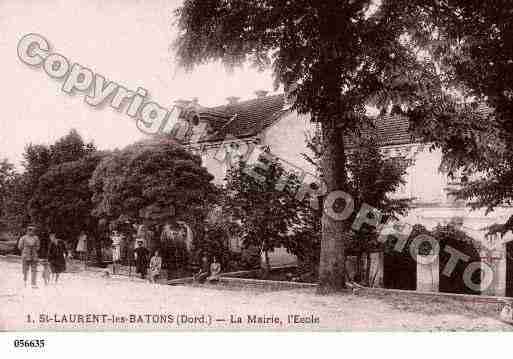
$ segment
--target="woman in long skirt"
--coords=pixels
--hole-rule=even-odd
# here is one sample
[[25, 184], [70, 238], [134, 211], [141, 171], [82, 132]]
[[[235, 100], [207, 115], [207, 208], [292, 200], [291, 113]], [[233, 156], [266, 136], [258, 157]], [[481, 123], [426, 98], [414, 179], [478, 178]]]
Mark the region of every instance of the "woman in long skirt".
[[84, 261], [86, 260], [87, 246], [87, 236], [85, 232], [81, 231], [77, 241], [76, 252], [78, 255], [78, 259]]
[[48, 249], [48, 253], [47, 257], [53, 276], [55, 284], [57, 283], [59, 278], [60, 273], [64, 272], [66, 268], [66, 247], [63, 241], [56, 237], [55, 233], [50, 233], [50, 243]]

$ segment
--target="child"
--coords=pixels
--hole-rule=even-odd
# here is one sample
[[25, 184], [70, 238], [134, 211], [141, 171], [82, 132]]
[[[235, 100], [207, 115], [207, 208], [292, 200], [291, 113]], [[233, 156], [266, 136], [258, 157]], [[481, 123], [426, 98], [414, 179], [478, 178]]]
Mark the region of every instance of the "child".
[[221, 269], [221, 266], [216, 257], [214, 255], [213, 260], [210, 266], [210, 275], [207, 279], [207, 281], [211, 282], [215, 282], [219, 281]]
[[44, 282], [45, 286], [49, 284], [50, 280], [51, 273], [50, 270], [50, 266], [48, 260], [46, 260], [46, 259], [42, 261], [43, 270], [42, 275]]
[[162, 259], [160, 255], [158, 250], [155, 250], [155, 252], [150, 261], [150, 279], [149, 277], [150, 282], [156, 283], [157, 278], [160, 276], [161, 269], [162, 265]]
[[202, 262], [199, 270], [193, 277], [194, 282], [203, 283], [209, 275], [210, 273], [210, 264], [208, 260], [207, 256], [204, 255], [202, 258]]

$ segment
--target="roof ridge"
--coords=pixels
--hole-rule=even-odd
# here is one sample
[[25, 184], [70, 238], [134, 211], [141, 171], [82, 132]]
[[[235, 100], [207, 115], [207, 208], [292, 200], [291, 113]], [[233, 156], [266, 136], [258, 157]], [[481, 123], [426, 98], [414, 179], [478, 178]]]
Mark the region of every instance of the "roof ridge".
[[220, 109], [221, 108], [231, 108], [246, 105], [250, 103], [255, 103], [264, 101], [279, 97], [283, 97], [286, 95], [283, 93], [277, 93], [279, 94], [266, 95], [268, 96], [254, 98], [236, 102], [237, 103], [219, 105], [211, 107], [207, 107], [207, 109], [216, 110]]

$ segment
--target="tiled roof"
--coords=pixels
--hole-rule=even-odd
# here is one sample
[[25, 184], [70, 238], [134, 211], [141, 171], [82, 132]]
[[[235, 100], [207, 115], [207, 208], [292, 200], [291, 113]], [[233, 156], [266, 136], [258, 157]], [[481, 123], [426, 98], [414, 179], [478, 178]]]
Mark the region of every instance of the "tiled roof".
[[367, 134], [373, 134], [376, 136], [379, 146], [384, 146], [406, 144], [414, 142], [415, 139], [409, 131], [409, 122], [406, 117], [398, 115], [385, 115], [376, 117], [373, 122], [375, 127], [367, 131], [361, 131]]
[[[238, 102], [233, 104], [201, 109], [200, 114], [201, 118], [206, 120], [211, 124], [212, 128], [215, 132], [214, 136], [209, 137], [208, 141], [218, 141], [224, 139], [227, 134], [231, 134], [235, 137], [240, 138], [256, 135], [279, 119], [282, 114], [288, 111], [283, 109], [284, 105], [284, 95], [280, 94]], [[374, 121], [374, 127], [363, 132], [368, 134], [373, 133], [377, 136], [379, 145], [381, 146], [405, 144], [413, 142], [413, 136], [408, 132], [409, 126], [408, 119], [403, 116], [394, 115], [378, 116]]]
[[201, 119], [206, 118], [217, 133], [208, 140], [215, 141], [223, 139], [228, 133], [238, 138], [246, 137], [256, 135], [261, 132], [264, 128], [270, 125], [277, 120], [283, 111], [284, 101], [284, 95], [280, 94], [235, 103], [211, 108], [203, 108], [200, 112]]

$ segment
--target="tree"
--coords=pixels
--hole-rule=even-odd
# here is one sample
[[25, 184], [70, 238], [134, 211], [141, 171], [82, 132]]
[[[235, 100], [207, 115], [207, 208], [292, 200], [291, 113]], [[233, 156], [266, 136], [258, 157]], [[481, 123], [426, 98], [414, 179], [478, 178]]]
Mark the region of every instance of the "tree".
[[[5, 209], [5, 200], [11, 188], [11, 184], [14, 180], [16, 175], [13, 164], [12, 164], [6, 159], [0, 160], [0, 218], [4, 219]], [[2, 227], [6, 223], [2, 221]]]
[[26, 187], [24, 182], [25, 178], [15, 170], [14, 165], [10, 163], [5, 159], [0, 162], [0, 229], [5, 230], [15, 235], [20, 234], [24, 226], [29, 220], [28, 214], [25, 209], [27, 194], [25, 193]]
[[220, 223], [206, 223], [205, 234], [201, 238], [197, 236], [194, 237], [193, 245], [194, 251], [194, 258], [200, 263], [202, 256], [206, 255], [211, 258], [211, 257], [215, 256], [217, 260], [226, 272], [231, 259], [231, 252], [229, 246], [229, 231], [223, 222]]
[[27, 209], [27, 205], [31, 195], [31, 188], [29, 185], [27, 176], [25, 174], [15, 173], [12, 179], [7, 182], [5, 196], [3, 199], [2, 221], [8, 231], [17, 235], [21, 235], [30, 221], [30, 217]]
[[[387, 159], [381, 154], [375, 138], [369, 137], [358, 138], [354, 147], [348, 156], [348, 170], [350, 174], [349, 187], [357, 209], [367, 205], [377, 209], [386, 219], [393, 218], [397, 220], [399, 216], [404, 216], [407, 211], [410, 199], [394, 198], [394, 194], [405, 182], [403, 178], [407, 164], [404, 159], [398, 158]], [[375, 227], [365, 224], [359, 229], [354, 231], [352, 239], [352, 248], [358, 259], [357, 262], [358, 276], [364, 283], [369, 283], [370, 249], [380, 249], [377, 240], [379, 234]], [[367, 269], [362, 267], [362, 255], [366, 256]], [[352, 218], [356, 219], [356, 212]], [[373, 212], [372, 216], [379, 216]]]
[[283, 246], [288, 249], [295, 248], [291, 242], [292, 236], [291, 229], [299, 224], [299, 209], [303, 204], [294, 198], [293, 194], [299, 183], [291, 175], [284, 188], [280, 188], [280, 179], [287, 175], [278, 158], [273, 157], [269, 151], [265, 151], [260, 154], [258, 163], [263, 163], [263, 166], [241, 161], [236, 165], [230, 168], [227, 175], [226, 196], [223, 207], [229, 217], [234, 221], [240, 223], [240, 237], [244, 248], [254, 247], [259, 248], [264, 257], [264, 268], [267, 274], [270, 269], [268, 253], [274, 251], [275, 248]]
[[85, 143], [76, 130], [71, 130], [68, 134], [60, 138], [53, 145], [30, 144], [26, 146], [23, 156], [23, 162], [24, 172], [15, 175], [9, 185], [9, 191], [6, 196], [5, 212], [4, 216], [8, 227], [13, 232], [20, 233], [31, 220], [28, 209], [35, 217], [31, 219], [37, 222], [41, 217], [38, 213], [38, 202], [33, 201], [34, 191], [38, 188], [40, 178], [46, 173], [51, 170], [52, 166], [57, 166], [67, 162], [76, 161], [95, 152], [97, 148], [91, 143]]
[[[408, 209], [410, 199], [395, 198], [394, 194], [405, 182], [403, 177], [409, 164], [403, 158], [385, 158], [380, 151], [376, 138], [372, 133], [372, 127], [368, 133], [346, 139], [351, 145], [347, 155], [348, 185], [349, 192], [354, 200], [355, 208], [360, 208], [364, 205], [368, 205], [379, 210], [382, 216], [387, 219], [392, 218], [396, 219], [400, 216], [404, 216]], [[360, 229], [351, 231], [351, 239], [348, 243], [348, 250], [357, 256], [357, 273], [360, 280], [365, 283], [369, 282], [368, 274], [370, 268], [364, 268], [362, 264], [362, 257], [366, 257], [367, 267], [370, 265], [370, 250], [382, 249], [377, 240], [378, 234], [375, 227], [364, 224]], [[314, 137], [307, 139], [307, 145], [310, 150], [311, 154], [303, 154], [304, 158], [320, 171], [320, 160], [321, 156], [320, 147], [321, 138]], [[320, 218], [320, 211], [311, 208], [306, 218], [306, 232], [314, 236], [318, 233], [318, 222]], [[356, 219], [357, 211], [349, 219], [352, 224]]]
[[80, 134], [73, 128], [68, 134], [62, 137], [49, 147], [50, 155], [50, 165], [58, 165], [66, 162], [70, 162], [78, 160], [96, 151], [96, 148], [92, 142], [86, 144]]
[[47, 231], [54, 230], [70, 244], [74, 243], [74, 239], [78, 236], [81, 229], [94, 236], [97, 226], [97, 220], [91, 214], [93, 208], [92, 197], [92, 192], [89, 187], [89, 182], [96, 167], [106, 154], [100, 152], [96, 152], [74, 161], [69, 161], [50, 167], [47, 172], [40, 177], [36, 188], [29, 204], [29, 209], [31, 216], [41, 229]]
[[[323, 140], [322, 173], [328, 192], [340, 190], [346, 191], [348, 187], [347, 156], [343, 137], [366, 122], [365, 107], [369, 102], [385, 108], [392, 102], [408, 102], [421, 85], [426, 89], [437, 84], [434, 67], [422, 61], [407, 40], [408, 31], [416, 26], [419, 6], [410, 1], [384, 0], [380, 2], [368, 0], [335, 0], [323, 1], [305, 0], [291, 1], [269, 0], [256, 1], [228, 0], [188, 0], [177, 11], [179, 35], [175, 44], [179, 64], [188, 69], [208, 61], [220, 60], [230, 68], [249, 61], [259, 68], [272, 66], [276, 85], [283, 84], [294, 101], [293, 108], [302, 113], [310, 113], [312, 121], [321, 122]], [[345, 287], [345, 245], [350, 236], [349, 222], [337, 221], [324, 212], [322, 218], [322, 240], [320, 266], [320, 284], [324, 291], [336, 290]]]
[[210, 206], [217, 198], [217, 189], [211, 182], [213, 177], [201, 164], [201, 158], [186, 151], [166, 141], [144, 141], [127, 147], [120, 151], [115, 151], [102, 160], [94, 172], [90, 182], [94, 205], [93, 216], [111, 221], [123, 219], [135, 223], [145, 221], [160, 223], [170, 219], [179, 219], [194, 224], [203, 223]]
[[[435, 30], [436, 36], [423, 36], [431, 57], [437, 61], [445, 79], [445, 87], [458, 90], [460, 102], [447, 100], [449, 96], [435, 100], [429, 99], [409, 113], [418, 134], [442, 150], [444, 157], [444, 167], [451, 174], [457, 174], [461, 182], [461, 188], [454, 192], [457, 198], [467, 200], [473, 208], [485, 208], [491, 212], [496, 206], [513, 204], [513, 50], [511, 39], [513, 35], [513, 2], [505, 0], [495, 0], [489, 2], [455, 0], [451, 1], [433, 1], [430, 8], [425, 8], [424, 26]], [[494, 228], [503, 232], [513, 229], [513, 216], [503, 225]], [[471, 106], [461, 106], [461, 99], [471, 102]]]

